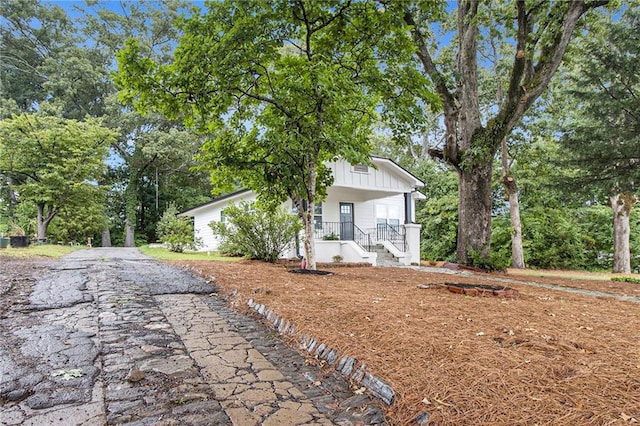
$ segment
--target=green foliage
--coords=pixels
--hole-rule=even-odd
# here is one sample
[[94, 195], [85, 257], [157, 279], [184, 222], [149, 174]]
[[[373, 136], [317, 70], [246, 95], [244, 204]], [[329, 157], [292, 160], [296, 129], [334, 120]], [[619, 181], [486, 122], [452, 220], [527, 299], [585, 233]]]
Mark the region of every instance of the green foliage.
[[431, 198], [421, 203], [417, 211], [417, 222], [422, 224], [421, 235], [421, 257], [425, 259], [438, 260], [451, 260], [455, 259], [458, 218], [457, 201], [457, 195], [447, 195], [440, 198]]
[[107, 225], [107, 218], [104, 216], [105, 192], [104, 188], [92, 187], [86, 187], [86, 194], [83, 198], [83, 202], [70, 204], [63, 206], [60, 212], [52, 221], [48, 230], [48, 240], [54, 242], [86, 244], [88, 239], [91, 238], [93, 246], [98, 245], [101, 233]]
[[640, 284], [640, 278], [630, 277], [613, 277], [612, 276], [611, 281], [620, 282], [624, 282]]
[[201, 240], [195, 237], [191, 221], [187, 218], [177, 217], [178, 209], [171, 203], [164, 213], [157, 225], [157, 233], [160, 240], [171, 251], [181, 253], [186, 249], [195, 250], [201, 245]]
[[138, 247], [138, 248], [142, 253], [155, 259], [169, 261], [185, 261], [183, 260], [192, 261], [237, 261], [241, 259], [233, 257], [223, 256], [218, 252], [185, 252], [179, 253], [170, 251], [163, 247], [151, 247], [147, 245], [143, 245]]
[[457, 178], [456, 173], [433, 160], [427, 159], [414, 166], [413, 173], [427, 184], [421, 191], [426, 195], [427, 199], [416, 204], [416, 221], [422, 225], [421, 234], [421, 255], [422, 259], [439, 260], [451, 260], [455, 258], [458, 218]]
[[209, 223], [213, 231], [221, 237], [222, 243], [220, 249], [223, 253], [240, 254], [255, 259], [264, 260], [270, 262], [275, 262], [281, 253], [291, 248], [301, 227], [300, 223], [296, 216], [289, 213], [282, 207], [272, 208], [265, 207], [259, 203], [252, 203], [242, 202], [237, 206], [233, 204], [225, 208], [225, 215], [228, 223], [215, 222]]
[[32, 0], [9, 0], [0, 3], [0, 14], [3, 18], [3, 30], [1, 34], [2, 56], [0, 63], [0, 75], [2, 83], [2, 97], [14, 101], [20, 112], [32, 112], [42, 110], [45, 104], [53, 104], [61, 116], [67, 118], [82, 119], [87, 115], [95, 117], [103, 114], [105, 93], [114, 88], [108, 77], [108, 66], [110, 58], [82, 37], [78, 31], [79, 27], [59, 5]]
[[[322, 163], [339, 155], [353, 162], [366, 162], [368, 152], [367, 129], [374, 114], [375, 98], [362, 91], [355, 74], [376, 72], [369, 32], [358, 33], [348, 19], [361, 19], [347, 14], [348, 9], [337, 11], [327, 2], [309, 2], [306, 14], [289, 8], [285, 2], [253, 3], [230, 2], [211, 3], [205, 16], [195, 16], [183, 22], [184, 37], [176, 50], [174, 63], [168, 67], [159, 67], [154, 61], [141, 57], [140, 47], [132, 40], [120, 54], [118, 82], [123, 86], [122, 98], [137, 105], [142, 111], [158, 110], [171, 117], [183, 116], [186, 123], [211, 136], [205, 144], [200, 159], [211, 173], [214, 187], [221, 192], [240, 181], [266, 199], [282, 200], [287, 196], [296, 199], [307, 199], [317, 191], [321, 197], [332, 180]], [[312, 25], [326, 20], [327, 25]], [[174, 96], [173, 91], [180, 91], [182, 95]]]
[[491, 251], [488, 256], [481, 255], [480, 251], [471, 250], [471, 266], [479, 268], [485, 271], [493, 272], [494, 271], [504, 271], [510, 265], [509, 258], [504, 256], [500, 253], [495, 251]]
[[573, 217], [580, 230], [583, 253], [583, 264], [576, 265], [574, 269], [598, 270], [611, 270], [613, 261], [613, 239], [612, 218], [612, 210], [610, 206], [602, 205], [592, 205], [594, 206], [582, 207], [573, 209]]
[[0, 173], [10, 177], [19, 196], [20, 201], [29, 201], [36, 206], [38, 219], [37, 228], [39, 239], [46, 239], [47, 228], [51, 220], [58, 215], [65, 206], [94, 203], [96, 198], [87, 195], [98, 190], [96, 183], [105, 168], [105, 160], [109, 145], [118, 136], [115, 132], [101, 126], [97, 120], [90, 119], [79, 121], [40, 114], [22, 114], [0, 122]]
[[[522, 212], [524, 253], [528, 267], [544, 269], [564, 269], [603, 270], [611, 267], [613, 250], [611, 234], [610, 217], [611, 213], [603, 206], [572, 208], [568, 206], [561, 208], [550, 208], [542, 206], [531, 206]], [[509, 259], [511, 255], [511, 231], [508, 216], [499, 216], [493, 221], [492, 252], [501, 258]]]
[[608, 16], [601, 16], [599, 20], [592, 21], [587, 36], [581, 38], [575, 48], [576, 58], [568, 72], [567, 101], [573, 106], [564, 110], [562, 115], [565, 119], [562, 125], [563, 135], [561, 142], [567, 153], [568, 162], [581, 170], [572, 181], [572, 190], [593, 192], [596, 187], [605, 195], [616, 195], [622, 193], [637, 193], [640, 189], [640, 168], [637, 163], [640, 150], [640, 117], [637, 113], [640, 109], [640, 76], [636, 69], [640, 52], [640, 4], [630, 1], [621, 17], [615, 20]]

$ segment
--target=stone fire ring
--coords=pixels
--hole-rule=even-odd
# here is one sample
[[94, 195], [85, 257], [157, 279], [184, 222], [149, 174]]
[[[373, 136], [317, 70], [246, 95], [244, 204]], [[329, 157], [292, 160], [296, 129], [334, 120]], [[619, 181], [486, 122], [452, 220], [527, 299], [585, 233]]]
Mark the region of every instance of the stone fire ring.
[[518, 291], [508, 287], [477, 284], [455, 283], [449, 282], [445, 282], [444, 285], [450, 292], [470, 296], [493, 296], [507, 298], [518, 298]]

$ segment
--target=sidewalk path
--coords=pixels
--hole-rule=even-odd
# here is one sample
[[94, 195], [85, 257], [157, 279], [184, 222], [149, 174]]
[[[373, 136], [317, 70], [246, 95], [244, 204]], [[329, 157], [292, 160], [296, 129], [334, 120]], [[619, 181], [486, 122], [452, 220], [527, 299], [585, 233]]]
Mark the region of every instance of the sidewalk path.
[[265, 425], [384, 424], [384, 415], [368, 396], [351, 394], [347, 383], [335, 374], [324, 377], [316, 367], [306, 366], [303, 358], [288, 348], [267, 329], [252, 319], [230, 310], [206, 281], [147, 258], [134, 249], [90, 249], [76, 252], [52, 264], [48, 274], [39, 278], [26, 305], [18, 305], [0, 319], [0, 425], [92, 425], [116, 424], [141, 425]]

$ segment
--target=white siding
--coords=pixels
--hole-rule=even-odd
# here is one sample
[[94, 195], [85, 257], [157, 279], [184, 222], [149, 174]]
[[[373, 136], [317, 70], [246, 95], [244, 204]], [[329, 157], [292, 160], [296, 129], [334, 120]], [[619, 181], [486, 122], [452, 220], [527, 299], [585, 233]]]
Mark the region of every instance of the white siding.
[[[368, 172], [356, 171], [347, 161], [338, 161], [327, 165], [332, 171], [334, 178], [334, 185], [328, 189], [326, 199], [323, 203], [322, 222], [340, 222], [339, 203], [353, 203], [355, 225], [363, 231], [369, 233], [376, 229], [377, 218], [397, 220], [399, 224], [403, 224], [405, 215], [404, 194], [412, 192], [416, 185], [422, 186], [421, 182], [389, 160], [376, 158], [377, 170], [369, 165]], [[209, 226], [210, 221], [220, 221], [220, 213], [230, 202], [253, 201], [257, 198], [253, 192], [248, 191], [189, 211], [187, 215], [194, 216], [194, 228], [196, 236], [202, 239], [204, 244], [201, 250], [216, 250], [219, 246], [219, 241]], [[341, 254], [347, 262], [359, 259], [376, 264], [375, 254], [363, 252], [351, 241], [336, 242], [316, 240], [318, 261], [331, 261], [332, 255]], [[412, 218], [415, 218], [415, 197], [412, 197]], [[287, 200], [283, 205], [289, 210], [292, 206], [291, 201]], [[296, 254], [291, 252], [284, 255], [288, 257]], [[419, 231], [416, 239], [419, 245]]]
[[326, 164], [332, 171], [334, 178], [334, 186], [339, 187], [349, 187], [362, 189], [392, 191], [395, 192], [409, 192], [412, 190], [411, 185], [408, 181], [392, 171], [392, 169], [380, 163], [376, 169], [370, 166], [367, 173], [355, 171], [353, 167], [347, 161], [341, 160], [334, 163]]
[[246, 201], [250, 202], [256, 200], [256, 195], [252, 192], [246, 192], [234, 197], [222, 200], [218, 203], [213, 203], [198, 209], [193, 213], [194, 221], [194, 232], [196, 237], [202, 239], [203, 245], [198, 249], [201, 251], [214, 251], [218, 249], [220, 242], [218, 237], [214, 235], [209, 223], [213, 221], [219, 222], [221, 218], [221, 211], [232, 202], [238, 204], [242, 201]]
[[400, 225], [404, 223], [404, 197], [403, 193], [398, 195], [392, 196], [376, 200], [374, 200], [375, 208], [375, 219], [393, 219], [398, 220]]

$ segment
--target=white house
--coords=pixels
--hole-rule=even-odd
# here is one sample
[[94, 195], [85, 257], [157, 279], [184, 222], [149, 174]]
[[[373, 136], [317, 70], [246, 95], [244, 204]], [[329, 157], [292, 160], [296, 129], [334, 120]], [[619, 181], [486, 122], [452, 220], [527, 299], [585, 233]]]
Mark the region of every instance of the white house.
[[[407, 265], [420, 262], [420, 225], [415, 224], [415, 201], [426, 197], [416, 189], [425, 185], [422, 181], [389, 159], [380, 157], [371, 157], [375, 168], [365, 165], [351, 165], [343, 160], [327, 164], [333, 174], [334, 182], [327, 192], [327, 199], [315, 208], [315, 243], [317, 262], [332, 262], [335, 255], [340, 255], [345, 262], [367, 262], [373, 265], [381, 263], [383, 259], [394, 261]], [[194, 232], [203, 242], [202, 251], [216, 250], [220, 242], [209, 226], [211, 221], [225, 221], [224, 209], [230, 202], [256, 201], [256, 194], [249, 190], [242, 190], [216, 199], [183, 212], [179, 216], [194, 217]], [[284, 253], [282, 257], [295, 257], [298, 253]], [[289, 208], [294, 207], [290, 200], [284, 204]]]

